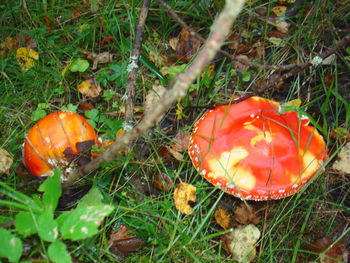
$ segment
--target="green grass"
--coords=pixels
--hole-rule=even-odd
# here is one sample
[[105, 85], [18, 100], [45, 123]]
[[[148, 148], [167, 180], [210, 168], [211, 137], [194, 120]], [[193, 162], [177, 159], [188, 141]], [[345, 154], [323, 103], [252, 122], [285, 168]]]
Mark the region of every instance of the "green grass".
[[[190, 133], [193, 123], [206, 111], [189, 106], [215, 104], [223, 102], [235, 95], [241, 95], [250, 84], [228, 59], [221, 59], [215, 65], [215, 78], [209, 82], [200, 79], [196, 88], [182, 99], [183, 119], [176, 119], [176, 104], [155, 128], [130, 146], [124, 154], [83, 179], [83, 184], [96, 183], [106, 199], [116, 205], [116, 210], [105, 221], [98, 235], [80, 242], [67, 242], [67, 247], [73, 257], [84, 262], [113, 262], [114, 257], [108, 248], [109, 236], [122, 222], [147, 244], [125, 257], [125, 262], [232, 262], [224, 250], [220, 235], [225, 232], [215, 223], [214, 212], [217, 207], [224, 207], [232, 215], [240, 200], [215, 189], [194, 170], [186, 151], [182, 154], [185, 161], [180, 162], [170, 157], [162, 157], [160, 151], [163, 146], [170, 143], [179, 129]], [[99, 116], [109, 119], [110, 127], [105, 120], [97, 122], [97, 130], [101, 133], [115, 133], [119, 126], [114, 123], [123, 118], [120, 108], [124, 108], [126, 84], [125, 77], [114, 81], [109, 74], [115, 66], [127, 65], [130, 53], [130, 40], [134, 38], [141, 1], [102, 1], [97, 11], [92, 13], [89, 5], [84, 6], [81, 1], [54, 0], [50, 1], [0, 1], [0, 29], [1, 41], [10, 36], [19, 40], [19, 47], [25, 46], [26, 34], [36, 41], [35, 49], [39, 55], [39, 60], [34, 67], [26, 72], [21, 71], [15, 57], [15, 52], [0, 58], [0, 147], [6, 149], [15, 159], [8, 176], [2, 174], [0, 180], [28, 195], [37, 192], [36, 186], [22, 187], [33, 179], [22, 165], [22, 146], [26, 133], [33, 124], [32, 115], [43, 102], [46, 106], [46, 113], [54, 112], [69, 104], [78, 105], [78, 112], [82, 114], [81, 104], [85, 99], [77, 90], [77, 85], [86, 78], [96, 77], [107, 83], [103, 89], [116, 91], [111, 101], [105, 101], [103, 97], [88, 100], [99, 110]], [[263, 219], [257, 226], [261, 232], [265, 226], [266, 231], [259, 241], [256, 262], [308, 262], [316, 259], [315, 253], [307, 249], [316, 239], [328, 236], [335, 240], [341, 239], [349, 247], [349, 181], [347, 177], [331, 169], [331, 158], [323, 171], [302, 193], [277, 201], [249, 203], [260, 207]], [[265, 48], [265, 58], [258, 61], [277, 65], [308, 61], [318, 53], [335, 45], [345, 34], [330, 30], [334, 26], [343, 29], [349, 28], [349, 7], [338, 1], [320, 1], [309, 1], [295, 16], [284, 47], [276, 47], [268, 42], [268, 33], [275, 29], [264, 20], [249, 16], [246, 8], [235, 24], [234, 31], [240, 33], [248, 47], [259, 41]], [[329, 132], [338, 127], [350, 129], [349, 61], [344, 50], [339, 50], [335, 63], [305, 70], [286, 81], [280, 88], [265, 92], [262, 96], [284, 102], [300, 97], [303, 103], [300, 109], [309, 114], [312, 124], [317, 127], [327, 142], [330, 157], [335, 157], [344, 141], [329, 137]], [[169, 39], [177, 35], [182, 28], [153, 0], [146, 25], [142, 52], [142, 56], [149, 60], [149, 50], [157, 51], [161, 54], [174, 53], [167, 46]], [[204, 37], [208, 34], [213, 20], [224, 4], [211, 1], [167, 1], [181, 17]], [[192, 215], [183, 215], [175, 209], [173, 197], [174, 188], [168, 192], [161, 192], [155, 189], [152, 183], [154, 175], [165, 172], [177, 184], [180, 179], [197, 187], [197, 198]], [[110, 51], [114, 56], [112, 63], [99, 64], [97, 70], [91, 71], [92, 63], [86, 72], [78, 74], [69, 73], [62, 77], [62, 71], [68, 62], [84, 56], [78, 48], [97, 53]], [[140, 65], [140, 76], [137, 80], [136, 103], [142, 110], [145, 96], [155, 82], [169, 83], [168, 77], [160, 78], [160, 66], [143, 62]], [[23, 255], [25, 259], [45, 258], [42, 244], [37, 236], [21, 239], [31, 249]], [[270, 14], [277, 1], [253, 1], [250, 12], [255, 12], [261, 7], [266, 8], [266, 14]], [[0, 221], [3, 225], [13, 219], [18, 210], [3, 205], [0, 216]], [[272, 77], [268, 71], [249, 68], [250, 80], [260, 80]], [[103, 38], [114, 37], [107, 45], [99, 46]], [[335, 78], [330, 85], [324, 80], [330, 76]], [[305, 17], [308, 8], [315, 8], [314, 12]], [[253, 30], [261, 31], [261, 35], [253, 37]], [[45, 22], [46, 15], [51, 20], [51, 26]], [[27, 3], [27, 9], [23, 8], [22, 3]], [[27, 176], [25, 180], [19, 174]], [[85, 29], [78, 32], [85, 25]]]

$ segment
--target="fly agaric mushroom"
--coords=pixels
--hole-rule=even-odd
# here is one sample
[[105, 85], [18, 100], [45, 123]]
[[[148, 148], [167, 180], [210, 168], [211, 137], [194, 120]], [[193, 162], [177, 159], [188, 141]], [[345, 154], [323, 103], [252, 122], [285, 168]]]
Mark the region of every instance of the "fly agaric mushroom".
[[259, 97], [252, 97], [236, 104], [220, 106], [206, 112], [197, 122], [194, 126], [193, 133], [190, 138], [189, 155], [197, 171], [212, 184], [228, 193], [246, 200], [259, 200], [278, 199], [289, 196], [302, 189], [318, 171], [327, 157], [326, 146], [322, 137], [314, 127], [308, 125], [309, 121], [306, 117], [299, 118], [298, 112], [290, 111], [283, 113], [279, 113], [280, 103]]
[[[33, 126], [26, 137], [24, 147], [24, 161], [26, 166], [31, 173], [36, 176], [52, 176], [54, 168], [58, 167], [62, 168], [66, 167], [77, 160], [77, 164], [90, 161], [90, 150], [93, 144], [98, 144], [98, 138], [95, 131], [92, 126], [88, 123], [84, 117], [72, 112], [62, 111], [49, 114]], [[64, 172], [68, 172], [68, 167]]]

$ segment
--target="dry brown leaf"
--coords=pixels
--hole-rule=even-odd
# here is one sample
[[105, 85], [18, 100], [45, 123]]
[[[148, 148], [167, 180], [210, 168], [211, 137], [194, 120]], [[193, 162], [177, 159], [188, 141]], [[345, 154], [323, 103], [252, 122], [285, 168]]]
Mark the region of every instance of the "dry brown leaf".
[[185, 161], [184, 160], [183, 155], [177, 151], [172, 148], [168, 146], [165, 146], [169, 153], [177, 160], [181, 162]]
[[173, 139], [174, 141], [174, 143], [170, 145], [172, 149], [178, 152], [183, 152], [188, 149], [190, 135], [186, 133], [182, 130], [179, 130]]
[[[234, 63], [234, 68], [239, 71], [244, 71], [242, 72], [248, 71], [250, 67], [249, 66], [249, 65], [242, 63], [238, 61]], [[248, 56], [244, 55], [239, 55], [235, 58], [246, 61], [248, 62], [249, 60]]]
[[118, 229], [117, 232], [115, 232], [110, 235], [110, 239], [109, 243], [110, 247], [110, 251], [117, 256], [119, 260], [122, 260], [124, 256], [127, 256], [129, 252], [134, 252], [141, 248], [144, 244], [144, 242], [136, 237], [136, 235], [129, 235], [130, 231], [125, 225], [121, 224]]
[[290, 24], [284, 20], [280, 18], [279, 18], [273, 23], [271, 23], [272, 25], [276, 27], [277, 30], [283, 33], [287, 33], [289, 29]]
[[260, 222], [261, 218], [261, 217], [257, 212], [253, 206], [246, 206], [246, 204], [242, 202], [238, 206], [235, 210], [234, 213], [234, 217], [237, 222], [244, 225], [251, 224], [256, 224]]
[[82, 101], [81, 105], [84, 112], [87, 111], [91, 110], [95, 108], [94, 105], [93, 105], [86, 101]]
[[176, 48], [179, 41], [179, 37], [174, 37], [170, 39], [169, 41], [169, 45], [175, 52], [176, 50]]
[[178, 58], [182, 61], [186, 63], [190, 61], [193, 55], [196, 54], [199, 49], [201, 45], [201, 42], [195, 36], [185, 29], [182, 29], [179, 36], [179, 40], [176, 47], [176, 54]]
[[274, 37], [270, 37], [269, 39], [268, 37], [269, 42], [276, 46], [284, 47], [286, 44], [287, 43], [282, 41], [283, 39], [278, 38]]
[[[348, 252], [345, 247], [341, 239], [338, 242], [334, 243], [334, 240], [328, 237], [324, 237], [315, 241], [312, 245], [308, 246], [308, 249], [316, 253], [320, 254], [320, 262], [323, 263], [335, 263], [344, 262], [345, 258], [344, 256], [349, 253]], [[325, 253], [323, 252], [326, 251]]]
[[269, 32], [268, 33], [268, 37], [273, 37], [283, 39], [286, 35], [286, 33], [283, 33], [277, 30], [273, 30]]
[[287, 8], [286, 6], [277, 6], [272, 8], [273, 13], [277, 16], [281, 16], [286, 12]]
[[100, 64], [108, 63], [112, 61], [113, 57], [113, 55], [108, 52], [104, 52], [99, 54], [91, 53], [95, 55], [96, 56], [92, 57], [93, 63], [92, 70], [93, 70], [97, 69], [97, 65]]
[[341, 150], [338, 154], [337, 158], [339, 159], [335, 161], [332, 167], [334, 169], [340, 172], [350, 174], [350, 142], [348, 142]]
[[225, 230], [229, 229], [231, 226], [231, 218], [229, 213], [225, 210], [221, 208], [217, 208], [214, 214], [214, 216], [216, 221], [218, 225], [219, 225]]
[[173, 182], [171, 178], [165, 173], [157, 173], [154, 177], [153, 182], [153, 186], [160, 191], [164, 191], [167, 192], [171, 190], [173, 186]]
[[0, 174], [5, 173], [7, 173], [9, 176], [8, 171], [8, 170], [11, 166], [13, 162], [13, 159], [11, 155], [4, 149], [0, 148]]
[[4, 41], [0, 44], [0, 57], [3, 56], [7, 56], [11, 54], [13, 52], [18, 49], [19, 41], [17, 39], [10, 37], [6, 37]]
[[189, 202], [196, 202], [196, 196], [195, 191], [196, 193], [196, 187], [192, 185], [186, 183], [180, 182], [177, 186], [174, 192], [174, 200], [176, 209], [180, 211], [180, 212], [184, 214], [188, 214], [191, 212], [192, 208]]
[[91, 79], [86, 80], [79, 84], [77, 88], [79, 92], [83, 95], [87, 97], [94, 98], [100, 95], [102, 89], [101, 88], [99, 83], [97, 83], [96, 79], [93, 78]]
[[250, 224], [241, 228], [237, 228], [221, 236], [223, 243], [223, 247], [226, 252], [231, 255], [233, 259], [240, 263], [248, 263], [253, 261], [255, 257], [256, 253], [256, 249], [255, 247], [258, 240], [260, 236], [260, 232], [258, 228], [254, 225]]

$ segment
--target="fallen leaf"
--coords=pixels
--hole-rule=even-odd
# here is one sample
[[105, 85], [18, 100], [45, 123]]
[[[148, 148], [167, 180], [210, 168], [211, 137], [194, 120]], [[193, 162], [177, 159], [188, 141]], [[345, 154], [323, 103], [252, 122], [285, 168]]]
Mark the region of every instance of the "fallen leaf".
[[0, 148], [0, 174], [5, 173], [7, 173], [9, 176], [8, 171], [8, 170], [11, 166], [13, 162], [13, 159], [11, 155], [4, 149]]
[[281, 16], [286, 12], [287, 8], [286, 6], [277, 6], [272, 8], [273, 13], [277, 16]]
[[284, 20], [280, 18], [277, 18], [274, 23], [273, 21], [271, 24], [275, 27], [276, 27], [277, 30], [283, 33], [287, 33], [289, 29], [290, 24]]
[[196, 54], [199, 49], [201, 45], [201, 43], [199, 39], [198, 39], [191, 33], [185, 29], [182, 29], [179, 36], [179, 40], [176, 47], [176, 54], [179, 60], [183, 61], [185, 63], [189, 62], [194, 54]]
[[34, 66], [39, 57], [38, 53], [34, 50], [30, 48], [26, 48], [22, 47], [22, 48], [17, 49], [16, 56], [17, 62], [18, 62], [20, 66], [22, 71], [26, 72], [27, 71]]
[[134, 252], [141, 248], [144, 244], [144, 241], [140, 240], [136, 235], [130, 235], [130, 231], [125, 225], [121, 224], [120, 225], [118, 229], [118, 230], [110, 235], [110, 239], [109, 243], [110, 247], [110, 251], [114, 254], [115, 254], [118, 259], [121, 260], [131, 252]]
[[165, 173], [156, 173], [156, 174], [153, 179], [153, 186], [160, 191], [164, 191], [167, 192], [171, 190], [173, 186], [173, 182], [171, 178]]
[[172, 156], [177, 160], [181, 162], [184, 162], [184, 159], [182, 154], [177, 151], [176, 151], [172, 148], [168, 146], [165, 146], [165, 147]]
[[91, 79], [86, 80], [79, 84], [77, 88], [79, 92], [87, 97], [94, 98], [100, 95], [101, 91], [101, 88], [99, 83], [97, 83], [96, 79], [93, 78]]
[[174, 37], [170, 39], [169, 41], [169, 45], [175, 52], [176, 50], [176, 48], [179, 41], [179, 37]]
[[238, 205], [234, 212], [234, 217], [237, 222], [244, 225], [252, 224], [256, 224], [260, 222], [261, 218], [261, 217], [257, 212], [253, 206], [248, 206], [244, 203], [243, 202]]
[[343, 243], [342, 240], [337, 241], [339, 242], [334, 243], [334, 240], [328, 237], [324, 237], [315, 241], [312, 245], [308, 246], [308, 249], [316, 253], [320, 254], [320, 262], [323, 263], [331, 263], [344, 262], [345, 258], [344, 256], [347, 252]]
[[113, 57], [113, 55], [108, 52], [102, 52], [104, 53], [96, 54], [93, 58], [93, 65], [92, 70], [93, 70], [97, 69], [97, 65], [99, 64], [108, 63], [112, 61]]
[[240, 228], [235, 229], [221, 236], [223, 243], [223, 247], [226, 252], [231, 255], [233, 259], [240, 263], [248, 263], [253, 261], [256, 255], [256, 243], [260, 236], [260, 232], [258, 228], [254, 225], [251, 224]]
[[195, 191], [196, 193], [196, 187], [192, 185], [186, 183], [180, 182], [177, 186], [174, 192], [174, 200], [176, 209], [180, 211], [181, 213], [185, 214], [189, 214], [192, 210], [192, 208], [189, 202], [196, 202], [196, 196]]
[[[245, 72], [249, 70], [250, 66], [246, 64], [242, 63], [238, 61], [237, 60], [234, 64], [234, 67], [236, 70]], [[239, 55], [235, 58], [245, 61], [247, 61], [248, 63], [249, 59], [248, 56], [244, 55]]]
[[175, 142], [171, 144], [171, 148], [175, 151], [179, 152], [183, 152], [186, 150], [187, 150], [189, 143], [190, 135], [186, 133], [182, 130], [179, 130], [173, 139], [174, 141]]
[[322, 65], [330, 65], [334, 64], [335, 60], [336, 60], [336, 56], [335, 54], [331, 54], [331, 55], [327, 57], [324, 59], [323, 58]]
[[348, 142], [341, 150], [338, 154], [337, 158], [339, 159], [335, 161], [332, 167], [334, 169], [340, 172], [350, 174], [350, 142]]
[[18, 47], [19, 41], [17, 39], [10, 37], [6, 37], [4, 41], [0, 44], [0, 57], [4, 56], [8, 56], [9, 55], [13, 52], [18, 49]]
[[277, 46], [284, 47], [286, 43], [287, 42], [283, 42], [283, 39], [274, 37], [270, 37], [269, 39], [268, 37], [268, 41], [274, 45]]
[[225, 210], [221, 208], [217, 208], [214, 214], [214, 216], [216, 221], [218, 225], [219, 225], [225, 230], [229, 229], [231, 225], [231, 218], [228, 212]]
[[95, 106], [86, 101], [82, 101], [81, 105], [84, 112], [87, 111], [91, 110], [95, 108]]
[[331, 138], [336, 140], [339, 139], [344, 142], [350, 142], [350, 131], [344, 128], [340, 127], [334, 129], [330, 132], [330, 136]]
[[286, 35], [286, 33], [283, 33], [277, 30], [273, 30], [269, 32], [268, 33], [268, 37], [273, 37], [283, 39]]

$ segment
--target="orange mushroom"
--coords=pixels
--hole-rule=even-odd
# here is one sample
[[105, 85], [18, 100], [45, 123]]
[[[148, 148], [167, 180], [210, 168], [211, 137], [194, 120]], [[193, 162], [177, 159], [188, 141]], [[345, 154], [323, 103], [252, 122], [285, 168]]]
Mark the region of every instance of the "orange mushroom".
[[271, 100], [258, 97], [253, 97], [239, 103], [226, 106], [219, 106], [206, 112], [197, 122], [194, 126], [193, 133], [190, 138], [189, 155], [197, 171], [212, 184], [228, 193], [246, 200], [258, 200], [279, 199], [291, 195], [300, 190], [309, 182], [322, 166], [327, 157], [326, 145], [322, 137], [314, 127], [308, 125], [310, 121], [305, 117], [300, 117], [297, 112], [291, 111], [279, 113], [280, 104]]
[[51, 176], [53, 173], [53, 169], [57, 167], [66, 168], [65, 172], [68, 172], [69, 165], [73, 163], [80, 163], [89, 161], [90, 157], [90, 150], [92, 145], [98, 143], [98, 138], [96, 133], [92, 126], [87, 122], [85, 118], [75, 113], [64, 111], [51, 113], [42, 119], [32, 127], [26, 137], [24, 147], [24, 161], [26, 166], [31, 173], [36, 176]]

